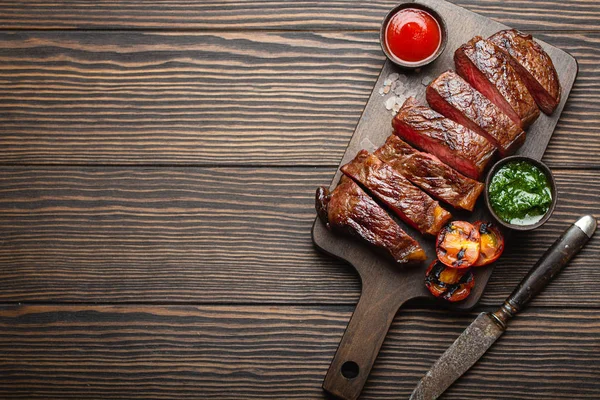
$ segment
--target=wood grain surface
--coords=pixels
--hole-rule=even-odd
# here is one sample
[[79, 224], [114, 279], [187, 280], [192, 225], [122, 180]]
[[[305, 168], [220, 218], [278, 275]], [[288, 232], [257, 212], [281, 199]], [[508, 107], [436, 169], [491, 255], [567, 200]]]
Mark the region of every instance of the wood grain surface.
[[[281, 1], [83, 0], [54, 2], [6, 0], [0, 4], [0, 399], [323, 399], [323, 379], [361, 291], [358, 277], [348, 266], [316, 251], [310, 240], [315, 186], [329, 184], [385, 60], [378, 43], [379, 22], [396, 0]], [[541, 230], [514, 236], [489, 282], [480, 307], [470, 313], [449, 312], [429, 303], [411, 303], [396, 316], [363, 394], [363, 399], [405, 399], [419, 378], [478, 313], [492, 310], [510, 293], [527, 270], [568, 224], [584, 213], [600, 214], [600, 134], [600, 3], [594, 0], [463, 0], [455, 3], [505, 24], [530, 31], [538, 38], [573, 54], [580, 64], [578, 79], [544, 158], [558, 178], [559, 200], [555, 214]], [[600, 238], [594, 237], [583, 251], [511, 325], [507, 333], [476, 366], [446, 393], [442, 399], [599, 399], [600, 297], [597, 290]]]
[[[77, 32], [0, 32], [0, 164], [134, 164], [313, 166], [334, 166], [339, 163], [384, 62], [376, 32], [303, 32], [253, 33], [250, 37], [242, 32], [187, 33]], [[580, 73], [544, 159], [552, 166], [600, 166], [600, 144], [595, 130], [600, 123], [600, 88], [597, 79], [600, 62], [600, 32], [576, 34], [554, 33], [535, 36], [574, 54], [579, 63]]]
[[[378, 29], [386, 12], [401, 1], [398, 0], [368, 1], [363, 0], [303, 1], [264, 0], [260, 2], [245, 0], [232, 2], [216, 1], [189, 1], [179, 0], [157, 1], [138, 1], [82, 0], [50, 3], [39, 0], [2, 1], [0, 13], [0, 24], [6, 29], [123, 29], [170, 30], [186, 29], [205, 30], [225, 29], [232, 30], [351, 30]], [[600, 16], [594, 0], [571, 0], [567, 2], [559, 0], [530, 1], [524, 0], [460, 0], [451, 2], [519, 29], [540, 29], [553, 30], [576, 29], [597, 29]]]
[[[3, 167], [0, 173], [0, 301], [137, 302], [221, 302], [303, 304], [356, 304], [360, 288], [357, 276], [350, 267], [315, 251], [309, 234], [314, 218], [314, 191], [316, 186], [329, 183], [334, 169], [282, 168], [273, 169], [229, 168], [123, 168]], [[498, 304], [510, 293], [524, 274], [561, 232], [580, 215], [600, 209], [600, 182], [595, 171], [555, 170], [559, 194], [558, 205], [554, 215], [544, 227], [532, 233], [515, 234], [497, 267], [482, 300], [484, 304]], [[542, 306], [600, 304], [600, 293], [594, 289], [600, 277], [596, 263], [600, 238], [594, 237], [563, 273], [533, 303]]]
[[[111, 398], [170, 399], [324, 399], [320, 384], [350, 315], [350, 308], [306, 307], [232, 306], [17, 306], [0, 306], [0, 397], [19, 399]], [[589, 399], [600, 390], [600, 364], [595, 361], [600, 343], [600, 309], [554, 309], [552, 314], [530, 307], [511, 322], [509, 329], [481, 360], [446, 393], [443, 399], [526, 399], [537, 398], [560, 399]], [[417, 307], [402, 310], [392, 326], [363, 394], [362, 399], [391, 399], [406, 398], [418, 380], [439, 355], [472, 320], [477, 313], [457, 314]]]

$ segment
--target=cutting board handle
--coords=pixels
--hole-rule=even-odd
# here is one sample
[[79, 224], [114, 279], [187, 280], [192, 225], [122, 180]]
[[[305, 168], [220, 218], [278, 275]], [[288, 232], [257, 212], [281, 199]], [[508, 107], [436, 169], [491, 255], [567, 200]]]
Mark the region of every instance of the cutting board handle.
[[409, 299], [414, 296], [400, 294], [396, 291], [372, 284], [367, 286], [363, 281], [363, 290], [355, 310], [346, 329], [323, 383], [323, 389], [336, 397], [347, 400], [354, 400], [358, 398], [368, 377], [378, 353], [393, 320], [399, 308]]

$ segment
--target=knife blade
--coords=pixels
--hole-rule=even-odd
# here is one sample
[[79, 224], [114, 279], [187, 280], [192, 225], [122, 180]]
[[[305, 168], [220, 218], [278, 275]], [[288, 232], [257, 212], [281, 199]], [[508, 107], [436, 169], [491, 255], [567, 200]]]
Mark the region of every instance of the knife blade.
[[582, 217], [569, 227], [542, 256], [504, 303], [500, 309], [492, 313], [481, 313], [432, 366], [425, 376], [421, 379], [411, 395], [410, 400], [435, 400], [456, 380], [478, 361], [481, 357], [505, 331], [508, 320], [517, 313], [554, 278], [557, 273], [564, 268], [575, 254], [589, 241], [596, 229], [597, 225], [595, 218], [590, 215]]

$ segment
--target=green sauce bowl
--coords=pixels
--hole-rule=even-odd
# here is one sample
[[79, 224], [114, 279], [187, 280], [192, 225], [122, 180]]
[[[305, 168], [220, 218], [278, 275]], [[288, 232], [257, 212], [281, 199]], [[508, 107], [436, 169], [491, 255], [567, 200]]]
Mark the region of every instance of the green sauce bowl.
[[[499, 225], [512, 230], [521, 231], [529, 231], [537, 228], [543, 225], [551, 216], [555, 208], [558, 196], [555, 179], [550, 169], [542, 162], [536, 159], [525, 156], [517, 155], [508, 157], [502, 159], [492, 166], [487, 175], [485, 183], [485, 203], [490, 213]], [[551, 202], [545, 214], [536, 222], [529, 224], [518, 224], [507, 222], [500, 217], [493, 208], [490, 192], [490, 187], [492, 180], [501, 168], [508, 164], [514, 162], [525, 162], [538, 168], [545, 176], [549, 186], [551, 197]]]

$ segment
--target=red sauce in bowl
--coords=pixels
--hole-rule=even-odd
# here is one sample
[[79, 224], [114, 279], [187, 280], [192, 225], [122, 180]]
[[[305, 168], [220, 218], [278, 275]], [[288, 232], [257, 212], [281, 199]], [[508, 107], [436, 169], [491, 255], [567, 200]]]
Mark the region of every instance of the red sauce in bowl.
[[442, 35], [440, 26], [436, 19], [426, 11], [414, 8], [405, 8], [393, 15], [387, 25], [385, 33], [385, 40], [387, 49], [401, 61], [407, 63], [416, 63], [421, 62], [433, 56], [440, 47], [442, 39]]

